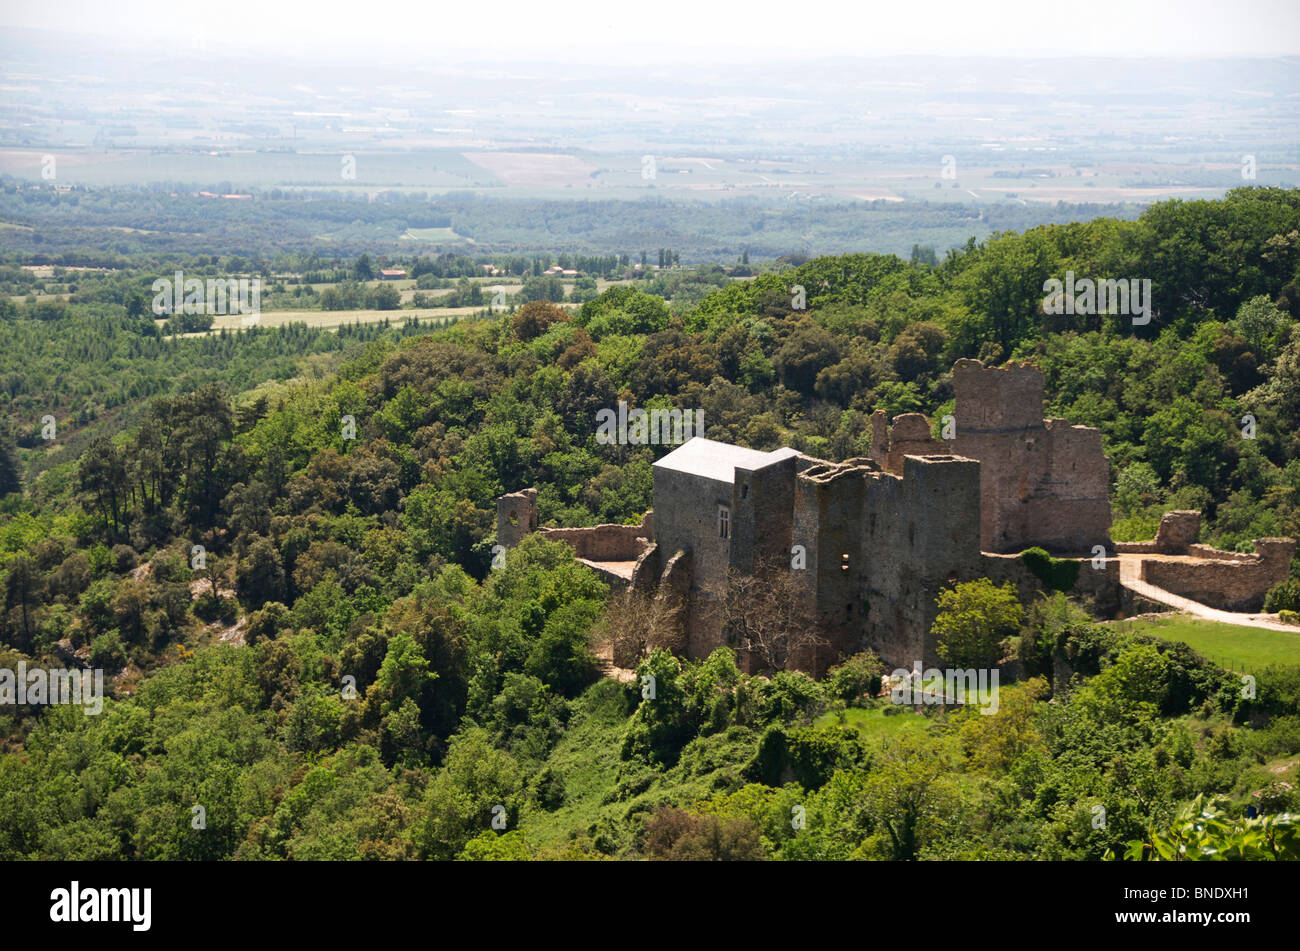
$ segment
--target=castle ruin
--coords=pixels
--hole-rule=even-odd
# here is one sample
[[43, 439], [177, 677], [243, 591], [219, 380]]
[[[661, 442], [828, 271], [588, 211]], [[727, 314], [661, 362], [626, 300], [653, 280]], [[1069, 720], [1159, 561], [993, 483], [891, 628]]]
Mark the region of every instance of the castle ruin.
[[1060, 418], [1043, 419], [1044, 381], [1041, 371], [1031, 364], [1010, 363], [1000, 368], [985, 367], [979, 360], [963, 359], [956, 362], [952, 372], [955, 400], [953, 440], [932, 439], [929, 421], [921, 414], [900, 414], [889, 429], [883, 410], [873, 414], [871, 457], [887, 471], [901, 473], [904, 455], [948, 452], [981, 462], [980, 546], [985, 552], [1016, 553], [1034, 545], [1057, 553], [1085, 553], [1100, 545], [1110, 549], [1109, 463], [1104, 453], [1099, 429], [1072, 425]]
[[686, 656], [699, 659], [728, 642], [729, 595], [739, 578], [795, 578], [792, 597], [821, 640], [792, 659], [792, 666], [820, 673], [841, 657], [869, 647], [895, 666], [939, 663], [932, 629], [940, 590], [979, 577], [1015, 584], [1025, 601], [1044, 588], [1020, 553], [1033, 546], [1081, 562], [1073, 593], [1091, 598], [1100, 611], [1127, 611], [1135, 602], [1121, 575], [1121, 559], [1147, 556], [1138, 567], [1143, 579], [1234, 610], [1257, 609], [1267, 588], [1285, 576], [1296, 543], [1290, 539], [1261, 539], [1255, 555], [1236, 555], [1193, 544], [1200, 518], [1196, 513], [1174, 513], [1156, 543], [1117, 545], [1110, 540], [1109, 467], [1097, 429], [1042, 417], [1044, 383], [1040, 370], [1025, 363], [990, 369], [977, 360], [959, 360], [953, 370], [955, 405], [952, 439], [935, 439], [925, 415], [904, 413], [891, 422], [881, 410], [873, 416], [869, 457], [829, 463], [786, 447], [767, 453], [696, 436], [653, 464], [654, 508], [636, 525], [537, 529], [535, 490], [503, 495], [498, 505], [497, 543], [509, 548], [534, 529], [572, 546], [576, 557], [614, 584], [670, 601]]

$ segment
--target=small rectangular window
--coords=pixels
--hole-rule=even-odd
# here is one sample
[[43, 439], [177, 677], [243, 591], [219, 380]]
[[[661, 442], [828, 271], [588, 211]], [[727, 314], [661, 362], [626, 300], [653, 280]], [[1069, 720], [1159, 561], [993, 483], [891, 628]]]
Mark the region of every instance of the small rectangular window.
[[729, 538], [729, 509], [724, 506], [719, 506], [718, 513], [718, 525], [719, 537], [724, 539]]

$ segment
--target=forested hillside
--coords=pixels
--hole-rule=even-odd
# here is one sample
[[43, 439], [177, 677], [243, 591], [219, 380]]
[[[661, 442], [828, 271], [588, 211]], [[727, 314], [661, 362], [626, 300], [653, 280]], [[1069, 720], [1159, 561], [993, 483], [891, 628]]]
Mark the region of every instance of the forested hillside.
[[[1252, 855], [1297, 848], [1294, 830], [1239, 818], [1247, 803], [1300, 808], [1300, 666], [1260, 670], [1258, 696], [1241, 697], [1239, 677], [1180, 645], [1102, 625], [1059, 596], [1025, 605], [1010, 645], [1025, 678], [1003, 690], [998, 714], [928, 706], [922, 714], [874, 697], [882, 669], [870, 653], [847, 658], [821, 683], [789, 670], [742, 674], [727, 648], [696, 664], [653, 650], [637, 672], [655, 674], [656, 696], [603, 676], [598, 655], [625, 612], [565, 545], [529, 538], [493, 570], [495, 497], [534, 485], [542, 524], [634, 523], [651, 504], [651, 463], [667, 448], [597, 444], [595, 412], [619, 404], [704, 410], [709, 437], [765, 450], [787, 445], [830, 460], [867, 455], [872, 411], [947, 413], [955, 359], [1033, 360], [1046, 374], [1050, 414], [1100, 428], [1111, 461], [1116, 540], [1151, 538], [1163, 511], [1203, 509], [1202, 541], [1245, 551], [1254, 537], [1300, 534], [1300, 191], [1237, 189], [1221, 201], [1158, 203], [1133, 221], [1106, 218], [997, 234], [933, 262], [864, 253], [772, 265], [687, 303], [666, 302], [647, 281], [612, 288], [570, 310], [545, 301], [442, 329], [392, 324], [330, 332], [297, 328], [166, 338], [126, 292], [149, 286], [141, 273], [98, 301], [10, 304], [0, 320], [0, 593], [0, 664], [103, 667], [112, 696], [98, 717], [69, 706], [0, 706], [0, 858], [1088, 858], [1156, 851], [1214, 795], [1233, 809], [1222, 847]], [[1044, 283], [1069, 271], [1081, 277], [1151, 280], [1153, 316], [1044, 314]], [[192, 827], [193, 806], [204, 806], [206, 828]]]

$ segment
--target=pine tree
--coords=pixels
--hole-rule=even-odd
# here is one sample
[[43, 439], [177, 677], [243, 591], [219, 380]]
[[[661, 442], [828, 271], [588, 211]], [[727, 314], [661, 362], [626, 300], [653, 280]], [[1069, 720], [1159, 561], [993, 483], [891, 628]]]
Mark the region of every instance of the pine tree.
[[22, 490], [21, 468], [18, 456], [15, 440], [12, 432], [0, 431], [0, 498]]

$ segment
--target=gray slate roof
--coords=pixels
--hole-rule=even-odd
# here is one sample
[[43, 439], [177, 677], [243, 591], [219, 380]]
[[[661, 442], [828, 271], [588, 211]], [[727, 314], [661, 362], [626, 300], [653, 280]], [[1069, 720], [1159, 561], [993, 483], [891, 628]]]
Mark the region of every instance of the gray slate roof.
[[734, 483], [736, 467], [753, 470], [799, 454], [797, 450], [786, 447], [768, 453], [698, 437], [694, 437], [655, 463], [656, 467], [691, 474], [726, 483]]

